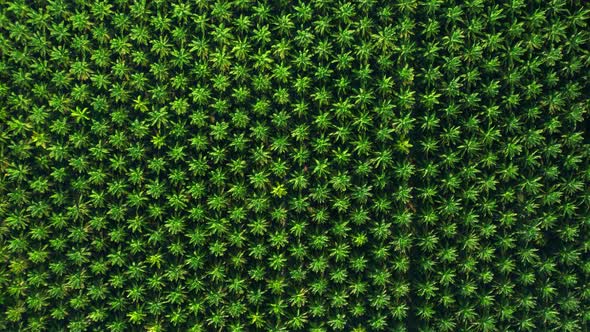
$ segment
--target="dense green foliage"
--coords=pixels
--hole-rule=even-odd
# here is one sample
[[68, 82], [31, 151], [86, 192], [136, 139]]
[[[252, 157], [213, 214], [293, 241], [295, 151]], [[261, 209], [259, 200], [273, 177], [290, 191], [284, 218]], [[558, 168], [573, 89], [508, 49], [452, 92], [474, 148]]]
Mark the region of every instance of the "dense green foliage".
[[590, 4], [577, 0], [423, 0], [314, 0], [310, 1], [232, 0], [0, 0], [0, 331], [588, 331], [590, 324], [590, 141], [587, 127], [590, 105]]

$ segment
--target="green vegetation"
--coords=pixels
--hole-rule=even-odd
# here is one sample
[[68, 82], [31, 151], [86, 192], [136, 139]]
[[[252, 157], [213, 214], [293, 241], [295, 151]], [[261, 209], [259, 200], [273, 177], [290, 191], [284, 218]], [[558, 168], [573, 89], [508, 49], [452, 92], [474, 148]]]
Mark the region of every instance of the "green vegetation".
[[357, 331], [589, 331], [590, 323], [590, 2], [578, 0], [354, 0], [13, 0], [0, 2], [0, 331]]

